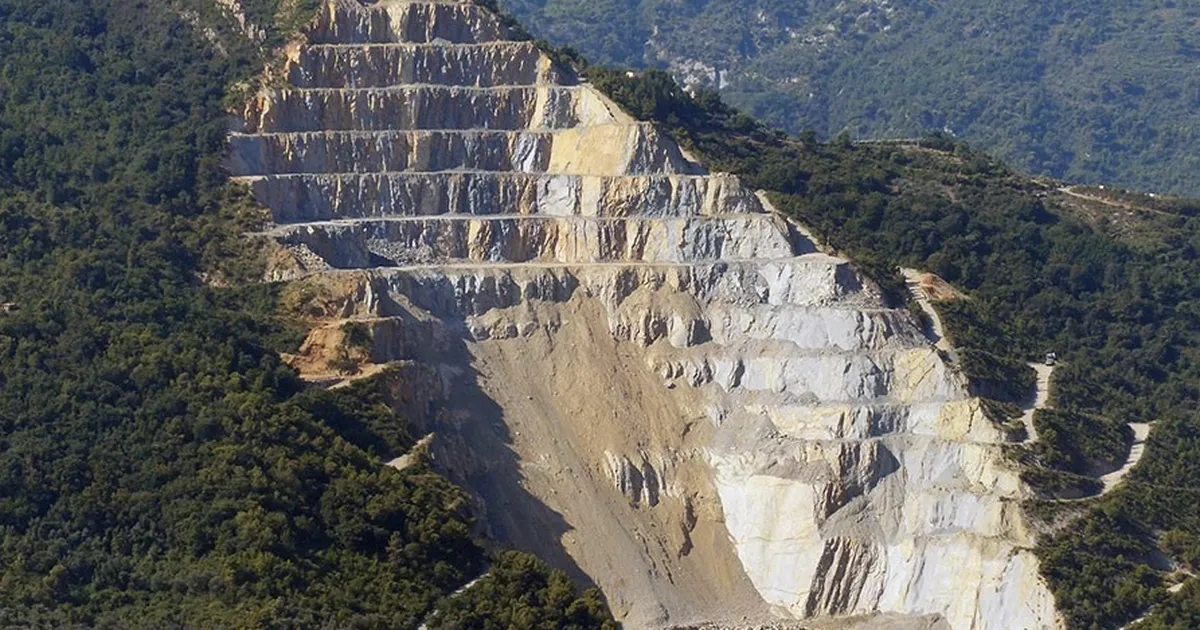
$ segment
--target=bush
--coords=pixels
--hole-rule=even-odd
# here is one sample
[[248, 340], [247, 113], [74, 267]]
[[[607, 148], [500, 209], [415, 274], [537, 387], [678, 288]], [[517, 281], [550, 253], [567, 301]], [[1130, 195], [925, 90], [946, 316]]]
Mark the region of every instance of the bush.
[[593, 628], [616, 630], [617, 626], [608, 616], [598, 590], [590, 590], [580, 595], [563, 571], [552, 571], [534, 557], [515, 552], [505, 552], [497, 556], [489, 572], [464, 593], [443, 600], [436, 615], [429, 625], [430, 630], [584, 630]]

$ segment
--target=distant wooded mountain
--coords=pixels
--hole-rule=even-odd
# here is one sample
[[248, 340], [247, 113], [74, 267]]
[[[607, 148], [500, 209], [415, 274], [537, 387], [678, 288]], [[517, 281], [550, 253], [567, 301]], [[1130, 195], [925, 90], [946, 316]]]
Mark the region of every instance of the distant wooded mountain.
[[668, 69], [684, 83], [721, 88], [726, 100], [771, 123], [796, 131], [810, 129], [827, 138], [846, 131], [856, 138], [909, 137], [944, 130], [985, 149], [1024, 170], [1082, 182], [1102, 182], [1161, 192], [1200, 194], [1200, 20], [1200, 4], [1175, 0], [1015, 0], [1007, 2], [976, 0], [505, 0], [503, 4], [539, 37], [576, 47], [594, 62]]

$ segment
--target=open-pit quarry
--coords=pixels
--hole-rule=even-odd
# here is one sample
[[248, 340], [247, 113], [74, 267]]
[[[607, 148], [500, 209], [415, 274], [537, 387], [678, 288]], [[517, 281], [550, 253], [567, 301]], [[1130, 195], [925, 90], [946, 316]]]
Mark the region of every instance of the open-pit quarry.
[[354, 328], [369, 333], [363, 362], [385, 365], [401, 410], [430, 437], [423, 444], [434, 464], [475, 496], [484, 533], [501, 545], [526, 550], [602, 589], [614, 613], [629, 628], [869, 627], [1011, 630], [1061, 627], [1051, 594], [1041, 580], [1021, 502], [1030, 493], [1001, 452], [1005, 438], [908, 310], [886, 308], [877, 291], [844, 260], [827, 254], [734, 177], [709, 173], [654, 126], [634, 120], [592, 87], [557, 66], [531, 42], [512, 41], [498, 16], [470, 2], [331, 0], [244, 112], [242, 125], [231, 137], [229, 168], [273, 214], [271, 280], [304, 283], [321, 300], [323, 320], [294, 361], [310, 375], [335, 374], [329, 365]]

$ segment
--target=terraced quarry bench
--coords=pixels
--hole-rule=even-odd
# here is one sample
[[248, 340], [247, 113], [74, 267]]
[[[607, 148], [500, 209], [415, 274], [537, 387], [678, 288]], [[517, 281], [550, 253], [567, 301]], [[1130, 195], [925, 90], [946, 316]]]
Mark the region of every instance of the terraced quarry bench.
[[299, 360], [317, 372], [350, 321], [369, 332], [372, 363], [407, 362], [399, 387], [421, 402], [408, 408], [434, 437], [427, 446], [435, 463], [476, 496], [486, 532], [500, 543], [526, 549], [602, 587], [618, 617], [631, 629], [701, 623], [736, 628], [781, 619], [860, 617], [864, 626], [998, 629], [1059, 627], [1052, 599], [1041, 580], [1019, 501], [1029, 492], [1001, 456], [1004, 438], [905, 310], [888, 308], [845, 260], [826, 255], [732, 176], [708, 173], [655, 127], [632, 119], [589, 85], [577, 81], [528, 42], [509, 41], [498, 18], [471, 2], [331, 1], [288, 56], [281, 85], [265, 88], [245, 110], [243, 127], [231, 135], [230, 169], [272, 213], [275, 224], [263, 235], [279, 245], [270, 277], [322, 287], [332, 305], [326, 325], [313, 332]]

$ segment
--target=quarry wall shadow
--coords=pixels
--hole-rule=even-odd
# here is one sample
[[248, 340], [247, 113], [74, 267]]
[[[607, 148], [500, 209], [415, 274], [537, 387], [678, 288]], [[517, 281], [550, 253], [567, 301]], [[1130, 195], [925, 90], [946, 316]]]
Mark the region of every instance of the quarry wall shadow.
[[470, 493], [478, 528], [477, 535], [495, 550], [512, 549], [536, 555], [552, 567], [564, 571], [582, 588], [596, 588], [596, 584], [575, 562], [561, 543], [563, 535], [574, 530], [564, 517], [524, 488], [520, 459], [513, 447], [513, 436], [503, 408], [484, 391], [468, 342], [470, 333], [462, 305], [456, 299], [450, 281], [435, 281], [433, 290], [418, 292], [419, 305], [389, 297], [384, 299], [380, 308], [397, 322], [404, 340], [376, 343], [375, 361], [410, 360], [430, 370], [433, 382], [421, 384], [434, 392], [421, 392], [427, 408], [408, 410], [414, 432], [437, 435], [428, 449], [433, 468]]

